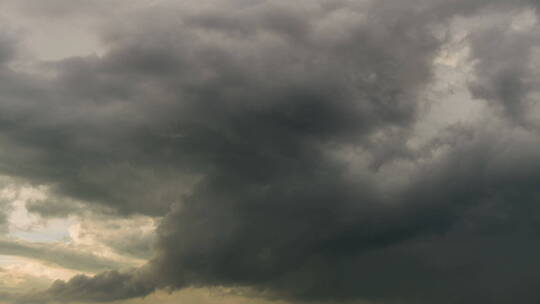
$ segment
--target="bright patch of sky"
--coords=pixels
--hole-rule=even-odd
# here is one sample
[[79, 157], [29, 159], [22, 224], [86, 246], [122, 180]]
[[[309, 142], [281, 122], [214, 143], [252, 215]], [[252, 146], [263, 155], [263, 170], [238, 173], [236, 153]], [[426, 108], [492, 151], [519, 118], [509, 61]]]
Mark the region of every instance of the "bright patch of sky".
[[44, 263], [36, 260], [9, 256], [0, 256], [0, 292], [10, 292], [14, 290], [27, 290], [44, 288], [51, 284], [55, 279], [68, 279], [80, 272], [78, 272], [50, 265]]
[[9, 228], [8, 236], [28, 241], [41, 242], [52, 242], [66, 240], [69, 236], [69, 229], [76, 221], [70, 218], [56, 219], [43, 219], [37, 215], [29, 213], [26, 207], [27, 202], [33, 200], [41, 200], [46, 198], [46, 192], [44, 188], [36, 187], [21, 187], [17, 188], [11, 185], [0, 191], [0, 197], [10, 201], [11, 205], [11, 210], [8, 216]]
[[0, 16], [13, 30], [22, 33], [21, 47], [29, 56], [34, 57], [39, 60], [57, 60], [74, 56], [85, 56], [95, 54], [101, 50], [99, 40], [95, 32], [91, 19], [79, 16], [53, 17], [39, 17], [29, 18], [27, 14], [24, 2], [5, 1], [0, 3], [1, 12]]

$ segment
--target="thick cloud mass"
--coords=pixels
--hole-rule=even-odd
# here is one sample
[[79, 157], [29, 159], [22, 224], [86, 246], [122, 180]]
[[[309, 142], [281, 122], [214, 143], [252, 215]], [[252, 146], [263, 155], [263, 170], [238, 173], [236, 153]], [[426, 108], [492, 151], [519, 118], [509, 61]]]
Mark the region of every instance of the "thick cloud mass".
[[[11, 69], [12, 48], [0, 46], [0, 171], [51, 186], [56, 194], [121, 213], [161, 216], [155, 257], [143, 268], [126, 272], [106, 272], [94, 277], [78, 276], [67, 282], [56, 282], [47, 292], [20, 297], [23, 304], [44, 301], [107, 301], [146, 295], [157, 289], [202, 286], [246, 287], [256, 296], [304, 301], [370, 300], [385, 303], [538, 303], [540, 296], [533, 284], [539, 279], [539, 232], [540, 140], [532, 116], [538, 87], [535, 54], [539, 47], [536, 22], [529, 28], [501, 32], [476, 26], [469, 37], [474, 78], [469, 85], [473, 96], [487, 101], [489, 114], [480, 123], [450, 127], [420, 149], [409, 147], [416, 123], [422, 119], [423, 92], [433, 79], [433, 63], [447, 39], [446, 30], [455, 17], [470, 18], [533, 9], [534, 2], [413, 0], [407, 1], [302, 1], [293, 4], [282, 1], [232, 1], [190, 6], [162, 5], [104, 26], [103, 38], [108, 50], [103, 56], [76, 57], [43, 64], [35, 75]], [[45, 215], [62, 214], [59, 206], [31, 206]]]

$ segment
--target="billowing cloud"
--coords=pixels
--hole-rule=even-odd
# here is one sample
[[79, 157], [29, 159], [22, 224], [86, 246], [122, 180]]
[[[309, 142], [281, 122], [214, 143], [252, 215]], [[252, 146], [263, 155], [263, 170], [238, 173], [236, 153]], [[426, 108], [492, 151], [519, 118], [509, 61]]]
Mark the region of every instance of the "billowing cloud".
[[[127, 13], [123, 19], [102, 21], [103, 54], [37, 63], [33, 74], [11, 68], [12, 50], [6, 47], [0, 77], [0, 172], [46, 186], [61, 200], [28, 206], [44, 216], [59, 216], [103, 209], [115, 216], [141, 215], [159, 218], [154, 256], [143, 268], [117, 270], [55, 282], [48, 290], [22, 295], [19, 302], [102, 302], [145, 296], [157, 290], [202, 287], [244, 288], [251, 296], [292, 301], [373, 301], [383, 303], [537, 303], [540, 296], [532, 286], [538, 279], [537, 242], [539, 228], [540, 140], [536, 127], [538, 88], [538, 38], [534, 2], [411, 0], [403, 1], [225, 1], [177, 4], [166, 1]], [[418, 139], [417, 128], [424, 120], [427, 90], [434, 81], [436, 59], [453, 34], [449, 27], [461, 22], [469, 54], [466, 60], [473, 77], [468, 82], [472, 97], [487, 102], [476, 122], [450, 125], [434, 131], [434, 137]], [[148, 251], [153, 238], [149, 232], [139, 242], [104, 236], [108, 245], [124, 252]], [[75, 6], [56, 0], [47, 15], [58, 14], [57, 7], [73, 13]], [[528, 16], [529, 21], [518, 20], [514, 16]]]

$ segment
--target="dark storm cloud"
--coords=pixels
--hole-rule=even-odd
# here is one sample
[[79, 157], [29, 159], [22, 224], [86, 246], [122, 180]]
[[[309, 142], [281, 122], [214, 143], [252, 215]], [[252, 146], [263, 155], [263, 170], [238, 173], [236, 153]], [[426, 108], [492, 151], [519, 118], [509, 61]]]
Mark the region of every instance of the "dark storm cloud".
[[[385, 201], [372, 202], [362, 189], [363, 197], [350, 190], [340, 189], [334, 193], [335, 181], [325, 181], [309, 192], [280, 189], [279, 193], [292, 193], [290, 197], [273, 197], [268, 201], [251, 188], [240, 191], [228, 185], [214, 197], [199, 199], [169, 216], [161, 227], [162, 255], [155, 261], [162, 273], [169, 273], [176, 284], [205, 284], [246, 285], [277, 293], [282, 296], [300, 299], [327, 300], [359, 298], [410, 303], [507, 303], [519, 293], [520, 303], [534, 303], [539, 296], [525, 287], [514, 285], [516, 281], [534, 281], [536, 271], [528, 271], [539, 267], [532, 257], [540, 249], [533, 243], [539, 232], [538, 185], [540, 181], [539, 159], [535, 152], [540, 147], [538, 139], [529, 134], [494, 134], [488, 131], [468, 131], [472, 134], [453, 134], [455, 149], [440, 161], [420, 169], [406, 191], [393, 201], [393, 207], [381, 208]], [[247, 192], [251, 195], [239, 203], [231, 198], [230, 190], [237, 195]], [[418, 247], [412, 237], [427, 237], [426, 245]], [[308, 184], [314, 184], [313, 178], [303, 177]], [[210, 205], [216, 201], [222, 202], [220, 206]], [[296, 209], [296, 204], [302, 204], [302, 210]], [[509, 290], [502, 290], [500, 286], [509, 286]]]
[[[54, 78], [35, 77], [7, 71], [9, 77], [3, 84], [4, 100], [0, 122], [4, 127], [4, 172], [55, 185], [58, 192], [84, 200], [102, 203], [121, 211], [161, 215], [190, 188], [188, 181], [225, 169], [235, 167], [239, 173], [250, 168], [264, 174], [268, 162], [258, 163], [258, 157], [274, 157], [285, 166], [313, 148], [347, 142], [357, 142], [378, 128], [406, 126], [414, 120], [416, 91], [430, 78], [429, 62], [438, 47], [438, 40], [422, 25], [404, 24], [409, 34], [401, 37], [401, 20], [397, 19], [383, 29], [374, 21], [362, 22], [360, 12], [342, 25], [332, 19], [348, 11], [308, 5], [305, 16], [302, 11], [290, 13], [287, 6], [260, 5], [225, 14], [212, 25], [213, 12], [186, 16], [184, 24], [178, 24], [178, 16], [164, 10], [153, 13], [161, 19], [138, 18], [108, 32], [112, 50], [102, 58], [94, 57], [68, 59], [48, 66]], [[242, 21], [223, 27], [215, 27], [228, 18]]]
[[[269, 3], [264, 1], [223, 3], [198, 10], [162, 6], [109, 26], [103, 36], [110, 50], [101, 57], [72, 58], [46, 65], [48, 76], [26, 75], [6, 69], [0, 106], [1, 171], [53, 186], [57, 194], [105, 206], [122, 214], [137, 213], [165, 216], [158, 230], [157, 256], [145, 268], [127, 272], [105, 272], [93, 278], [80, 275], [67, 282], [58, 282], [41, 294], [27, 296], [24, 301], [107, 301], [146, 295], [156, 289], [201, 286], [249, 287], [257, 295], [298, 300], [377, 300], [387, 303], [508, 303], [511, 299], [521, 303], [537, 303], [540, 295], [519, 282], [534, 282], [537, 278], [538, 208], [540, 174], [537, 135], [505, 121], [486, 120], [476, 125], [447, 129], [421, 153], [407, 150], [406, 141], [394, 134], [409, 136], [419, 116], [420, 93], [432, 79], [433, 61], [445, 40], [436, 29], [445, 28], [453, 16], [474, 16], [485, 11], [527, 7], [525, 1], [510, 6], [506, 1], [410, 1]], [[532, 47], [528, 34], [505, 36], [502, 48], [490, 47], [489, 30], [471, 38], [479, 83], [478, 96], [497, 102], [513, 117], [525, 110], [522, 97], [530, 93], [512, 73], [495, 82], [499, 71], [513, 71], [520, 75], [530, 70], [525, 61]], [[354, 161], [343, 156], [348, 149], [365, 151], [362, 157], [373, 164], [351, 174]], [[402, 187], [391, 193], [384, 181], [402, 175], [407, 177]], [[405, 164], [414, 169], [395, 169], [379, 178], [385, 168]], [[502, 53], [511, 56], [497, 68]], [[379, 138], [389, 138], [381, 148]]]

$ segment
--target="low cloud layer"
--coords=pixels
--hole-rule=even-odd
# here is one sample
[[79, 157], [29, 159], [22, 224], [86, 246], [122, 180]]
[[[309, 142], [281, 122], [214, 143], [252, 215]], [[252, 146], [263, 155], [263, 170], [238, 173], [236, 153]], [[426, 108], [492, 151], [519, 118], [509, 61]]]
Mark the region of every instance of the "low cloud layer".
[[[33, 64], [32, 73], [17, 66], [17, 34], [0, 35], [0, 168], [0, 173], [49, 187], [58, 200], [28, 206], [45, 217], [92, 212], [120, 217], [142, 215], [160, 218], [157, 234], [153, 257], [140, 269], [107, 271], [92, 277], [80, 275], [66, 282], [57, 280], [48, 290], [13, 297], [15, 303], [70, 302], [104, 302], [144, 296], [162, 288], [172, 290], [193, 287], [222, 287], [247, 290], [250, 296], [297, 302], [373, 301], [379, 303], [538, 303], [540, 295], [533, 286], [540, 273], [538, 237], [540, 226], [540, 150], [538, 94], [539, 39], [536, 2], [411, 0], [383, 1], [223, 1], [180, 4], [159, 0], [156, 5], [128, 10], [121, 19], [97, 21], [105, 53]], [[418, 131], [432, 102], [428, 93], [436, 78], [436, 62], [452, 40], [461, 35], [466, 46], [467, 86], [471, 101], [484, 103], [479, 120], [438, 128], [430, 138]], [[94, 19], [103, 6], [88, 8], [51, 0], [51, 10], [42, 12], [43, 17], [85, 12]], [[138, 251], [111, 237], [124, 250]], [[22, 5], [28, 15], [41, 13]]]
[[0, 239], [0, 255], [10, 255], [37, 259], [66, 268], [82, 271], [93, 272], [108, 270], [118, 268], [126, 268], [130, 265], [121, 262], [87, 253], [78, 251], [72, 248], [67, 248], [59, 244], [44, 243], [40, 244], [33, 244], [31, 243], [6, 239]]

